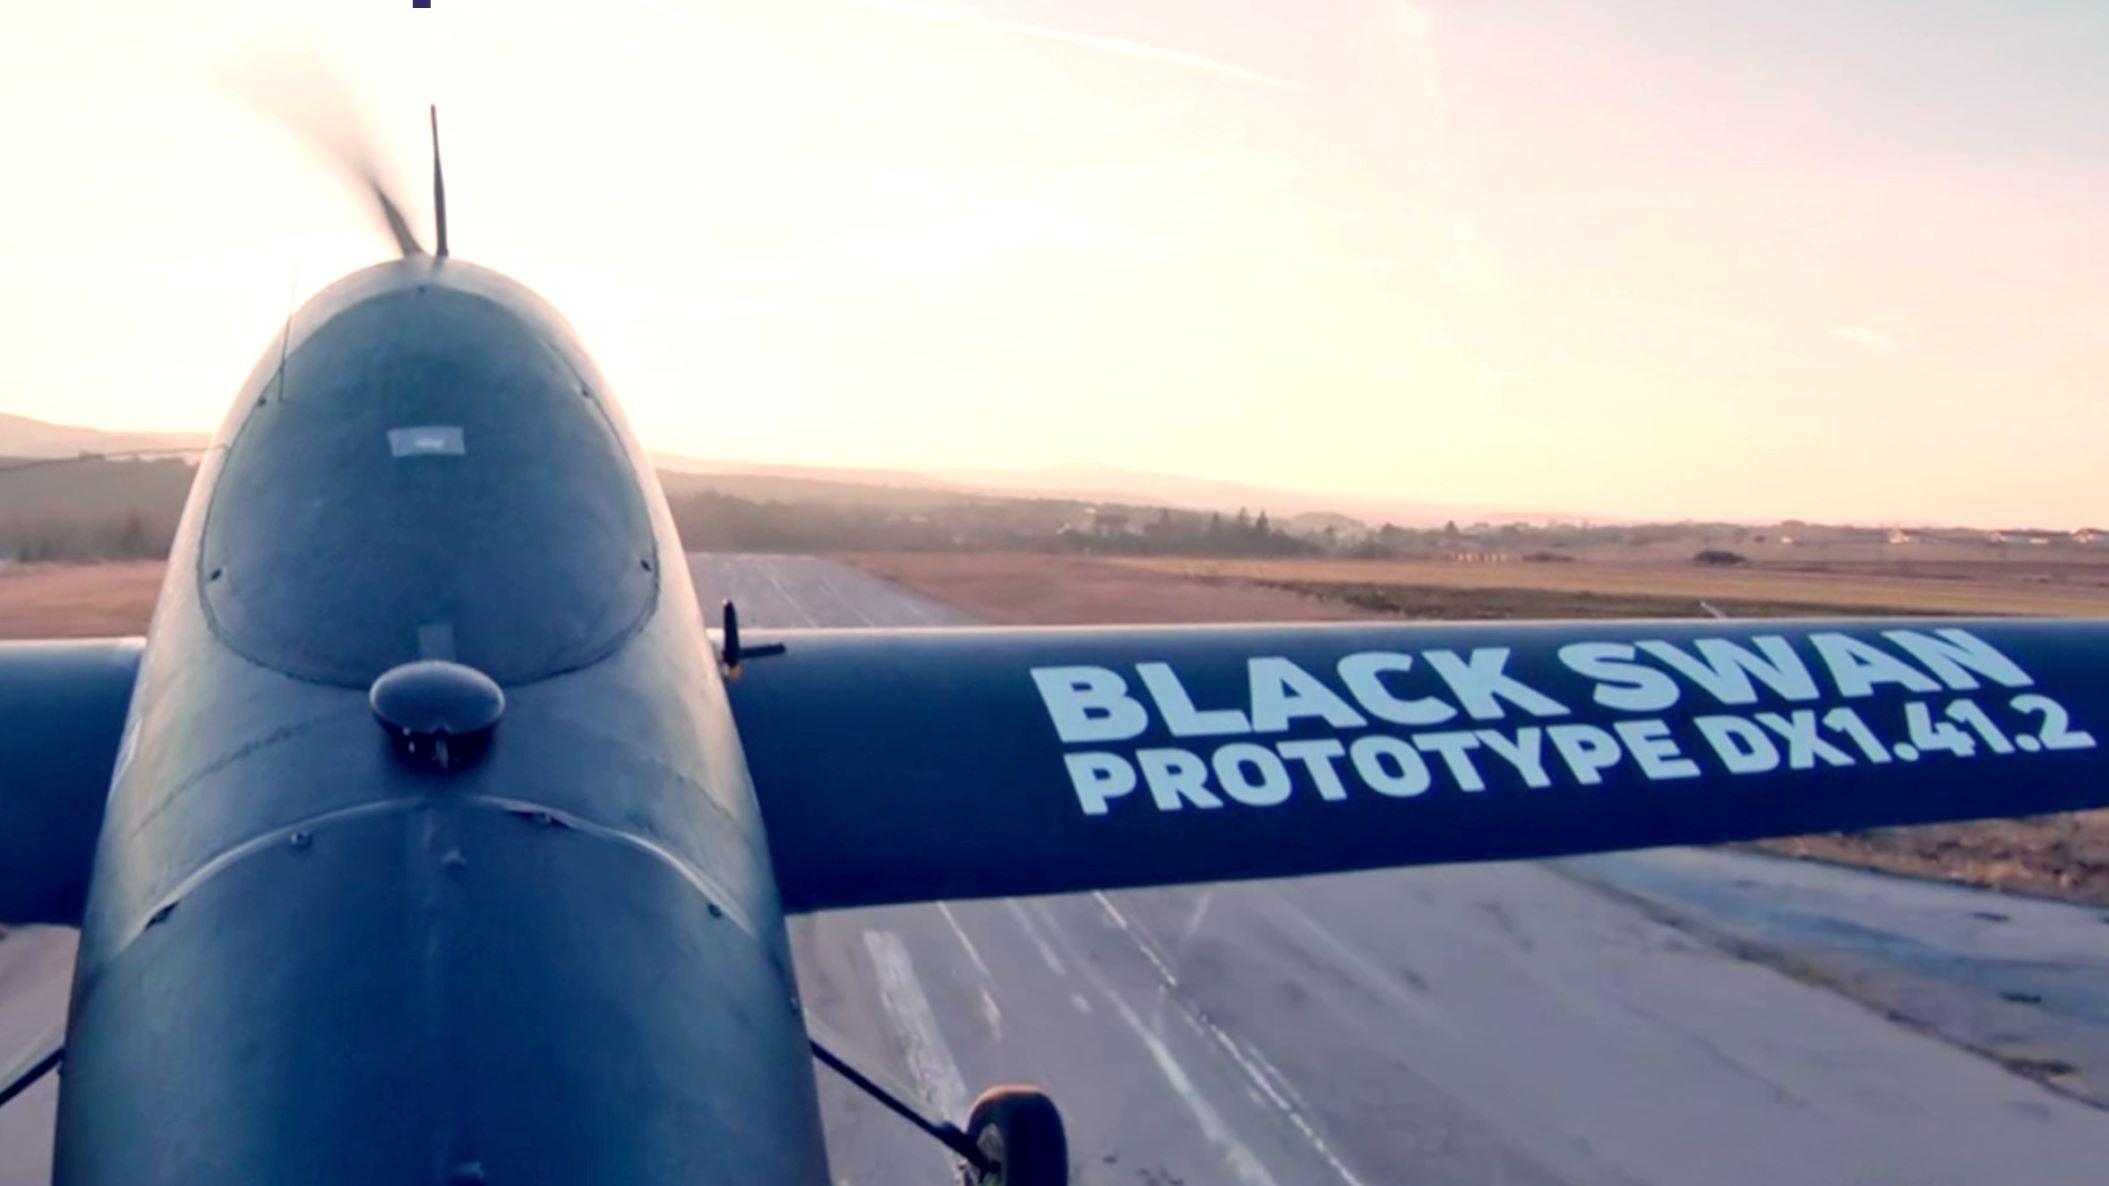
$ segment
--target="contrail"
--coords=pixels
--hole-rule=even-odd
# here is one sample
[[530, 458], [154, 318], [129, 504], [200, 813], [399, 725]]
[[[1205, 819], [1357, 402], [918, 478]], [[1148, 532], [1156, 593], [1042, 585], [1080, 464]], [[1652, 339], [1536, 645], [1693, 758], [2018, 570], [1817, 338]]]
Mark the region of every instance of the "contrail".
[[1303, 82], [1254, 70], [1217, 59], [1120, 37], [1082, 33], [1055, 27], [988, 16], [969, 8], [951, 8], [909, 0], [836, 0], [841, 3], [939, 23], [970, 26], [1066, 44], [1102, 52], [1201, 71], [1275, 89], [1302, 91], [1309, 89]]

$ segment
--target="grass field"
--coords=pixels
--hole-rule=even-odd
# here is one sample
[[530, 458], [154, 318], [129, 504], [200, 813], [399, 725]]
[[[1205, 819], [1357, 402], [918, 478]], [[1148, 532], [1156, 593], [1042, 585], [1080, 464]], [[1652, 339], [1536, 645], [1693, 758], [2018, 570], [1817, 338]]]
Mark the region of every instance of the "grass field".
[[93, 564], [43, 564], [0, 567], [0, 639], [68, 638], [137, 635], [145, 632], [160, 587], [164, 565], [157, 561]]
[[[1922, 569], [1854, 563], [1837, 567], [1750, 565], [1714, 569], [1681, 562], [1662, 564], [1310, 560], [1306, 559], [1205, 560], [1180, 558], [1122, 558], [1108, 563], [1195, 580], [1230, 580], [1302, 590], [1416, 591], [1393, 593], [1407, 613], [1420, 601], [1436, 607], [1473, 601], [1453, 595], [1501, 592], [1533, 596], [1506, 600], [1558, 606], [1545, 595], [1565, 595], [1586, 602], [1618, 601], [1621, 612], [1690, 616], [1703, 601], [1733, 615], [1774, 616], [1784, 613], [2011, 615], [2109, 617], [2109, 566], [2073, 566], [2070, 570], [1950, 564]], [[1517, 616], [1482, 612], [1471, 616]]]
[[1083, 558], [1040, 554], [870, 553], [835, 557], [883, 578], [927, 594], [995, 625], [1082, 625], [1116, 623], [1281, 622], [1359, 619], [1370, 616], [1366, 610], [1333, 597], [1230, 580], [1196, 581], [1177, 574]]

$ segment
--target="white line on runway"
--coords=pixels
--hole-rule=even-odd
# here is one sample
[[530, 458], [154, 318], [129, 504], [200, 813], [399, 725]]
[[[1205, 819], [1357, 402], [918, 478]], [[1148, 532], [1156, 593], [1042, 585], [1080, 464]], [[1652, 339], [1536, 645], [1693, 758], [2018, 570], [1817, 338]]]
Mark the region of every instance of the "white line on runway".
[[1006, 899], [1004, 904], [1014, 916], [1050, 970], [1057, 975], [1067, 975], [1063, 962], [1059, 959], [1038, 927], [1015, 900]]
[[970, 960], [981, 976], [985, 984], [993, 987], [994, 983], [992, 972], [971, 940], [967, 935], [946, 903], [938, 902], [936, 907], [965, 950]]
[[897, 934], [890, 931], [865, 931], [863, 939], [874, 965], [881, 1001], [903, 1043], [906, 1061], [912, 1078], [943, 1116], [957, 1124], [966, 1116], [970, 1101], [964, 1079], [937, 1025], [934, 1013], [915, 973], [908, 952]]
[[1269, 1061], [1257, 1047], [1248, 1042], [1240, 1041], [1240, 1045], [1251, 1059], [1267, 1074], [1281, 1093], [1289, 1098], [1299, 1107], [1307, 1107], [1306, 1102], [1285, 1075]]
[[1195, 1023], [1221, 1047], [1274, 1107], [1296, 1130], [1347, 1186], [1364, 1186], [1360, 1179], [1341, 1161], [1328, 1144], [1303, 1115], [1301, 1109], [1279, 1092], [1238, 1043], [1210, 1019], [1194, 1010], [1176, 990], [1179, 982], [1154, 946], [1102, 891], [1092, 895], [1122, 933], [1127, 936], [1163, 979], [1169, 997], [1188, 1018]]
[[1000, 1043], [1003, 1037], [1002, 1028], [1003, 1024], [1001, 1011], [991, 993], [984, 989], [979, 994], [982, 1018], [989, 1029], [993, 1040]]
[[1213, 886], [1201, 890], [1196, 905], [1183, 929], [1175, 951], [1183, 953], [1195, 936], [1213, 900], [1215, 891]]
[[818, 583], [830, 598], [848, 614], [856, 617], [858, 625], [870, 627], [880, 626], [862, 606], [861, 602], [870, 599], [871, 589], [860, 590], [862, 597], [845, 596], [838, 579], [840, 572], [836, 566], [831, 565], [818, 569]]
[[1179, 987], [1179, 981], [1166, 962], [1157, 952], [1154, 944], [1144, 938], [1103, 891], [1093, 891], [1091, 895], [1117, 928], [1130, 939], [1155, 969], [1168, 988], [1175, 989]]
[[799, 600], [793, 599], [785, 589], [775, 570], [776, 565], [768, 565], [763, 567], [763, 576], [782, 604], [798, 615], [803, 625], [809, 627], [817, 627], [818, 623]]
[[1206, 1139], [1223, 1153], [1233, 1175], [1246, 1186], [1277, 1186], [1275, 1179], [1206, 1098], [1163, 1042], [1147, 1028], [1116, 988], [1090, 967], [1088, 960], [1076, 960], [1080, 975], [1108, 1002], [1153, 1060], [1171, 1088], [1187, 1106]]

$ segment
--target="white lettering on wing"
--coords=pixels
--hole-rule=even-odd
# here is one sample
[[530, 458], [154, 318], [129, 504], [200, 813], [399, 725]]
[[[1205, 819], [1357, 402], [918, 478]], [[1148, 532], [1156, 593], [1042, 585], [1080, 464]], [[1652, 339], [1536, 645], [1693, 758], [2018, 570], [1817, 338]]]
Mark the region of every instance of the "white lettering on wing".
[[1479, 720], [1500, 719], [1505, 715], [1501, 703], [1505, 701], [1537, 717], [1562, 716], [1569, 712], [1565, 706], [1507, 674], [1504, 667], [1512, 651], [1505, 647], [1476, 648], [1463, 658], [1449, 650], [1430, 650], [1423, 656], [1448, 685], [1468, 714]]
[[1235, 709], [1198, 710], [1169, 664], [1159, 662], [1139, 663], [1136, 668], [1168, 729], [1177, 737], [1196, 737], [1250, 734], [1252, 727], [1243, 711]]
[[1093, 743], [1136, 738], [1148, 728], [1148, 713], [1141, 703], [1128, 696], [1126, 681], [1111, 669], [1094, 666], [1062, 666], [1030, 669], [1030, 673], [1060, 739], [1066, 743]]
[[2004, 687], [2012, 688], [2033, 686], [2033, 679], [2012, 660], [1966, 630], [1959, 628], [1941, 628], [1930, 633], [1905, 629], [1886, 631], [1883, 636], [1916, 659], [1951, 689], [1964, 691], [1975, 690], [1980, 686], [1976, 677], [1981, 675]]
[[[1297, 807], [1461, 794], [1492, 799], [1517, 791], [1606, 786], [1624, 794], [1686, 779], [1795, 776], [1789, 792], [1832, 770], [2050, 755], [2097, 748], [2097, 740], [2012, 657], [1968, 628], [1917, 626], [1862, 633], [1833, 629], [1727, 638], [1587, 639], [1539, 647], [1513, 672], [1511, 647], [1352, 652], [1335, 659], [1270, 654], [1210, 662], [1207, 679], [1184, 678], [1168, 663], [1048, 665], [1028, 669], [1061, 747], [1068, 788], [1083, 816]], [[1732, 710], [1695, 716], [1676, 713], [1700, 694]], [[1567, 703], [1588, 704], [1593, 720], [1527, 723], [1514, 719], [1571, 716]], [[1532, 685], [1546, 672], [1565, 702]], [[2020, 695], [1956, 695], [1988, 690], [2030, 689]]]
[[1619, 710], [1647, 712], [1658, 711], [1676, 704], [1680, 691], [1674, 680], [1659, 670], [1634, 662], [1636, 648], [1630, 644], [1615, 642], [1580, 642], [1561, 647], [1558, 655], [1565, 666], [1596, 683], [1592, 698], [1596, 703]]
[[1204, 809], [1220, 808], [1224, 805], [1206, 786], [1208, 767], [1204, 761], [1188, 751], [1168, 747], [1138, 750], [1136, 757], [1153, 800], [1160, 810], [1178, 810], [1187, 804]]
[[1878, 684], [1893, 683], [1913, 692], [1935, 692], [1941, 688], [1935, 680], [1870, 643], [1837, 632], [1819, 632], [1809, 636], [1809, 640], [1825, 663], [1840, 694], [1850, 698], [1865, 697], [1873, 694]]
[[1288, 658], [1262, 657], [1249, 660], [1247, 664], [1251, 706], [1250, 722], [1253, 730], [1262, 733], [1286, 732], [1299, 719], [1317, 718], [1336, 728], [1357, 728], [1367, 725], [1367, 720], [1327, 686]]
[[1787, 701], [1814, 701], [1819, 695], [1815, 680], [1784, 636], [1760, 635], [1746, 640], [1756, 653], [1734, 640], [1715, 638], [1696, 639], [1691, 644], [1697, 655], [1690, 655], [1669, 642], [1657, 640], [1640, 641], [1636, 646], [1727, 706], [1749, 705], [1757, 700], [1753, 679]]
[[1074, 752], [1063, 757], [1081, 807], [1086, 815], [1105, 815], [1113, 799], [1129, 794], [1137, 788], [1138, 780], [1134, 767], [1124, 758], [1115, 754], [1100, 752]]
[[1413, 656], [1392, 652], [1363, 652], [1342, 657], [1337, 666], [1338, 674], [1351, 693], [1369, 715], [1393, 724], [1416, 726], [1443, 724], [1456, 716], [1456, 709], [1434, 697], [1404, 699], [1394, 694], [1381, 680], [1384, 674], [1405, 674], [1412, 669]]

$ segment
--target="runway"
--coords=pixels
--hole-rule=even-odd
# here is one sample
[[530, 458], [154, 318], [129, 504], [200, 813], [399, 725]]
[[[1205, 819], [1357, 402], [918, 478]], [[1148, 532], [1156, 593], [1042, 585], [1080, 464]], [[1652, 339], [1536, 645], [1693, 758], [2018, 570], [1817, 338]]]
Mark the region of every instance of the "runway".
[[[1497, 864], [1174, 889], [852, 911], [793, 920], [798, 970], [806, 1006], [851, 1048], [846, 1053], [914, 1086], [956, 1116], [983, 1085], [1033, 1081], [1052, 1090], [1070, 1122], [1076, 1182], [1154, 1186], [1436, 1183], [2077, 1183], [2098, 1181], [2108, 1160], [2109, 934], [2104, 912], [1720, 851], [1668, 851], [1537, 864]], [[695, 557], [703, 604], [734, 597], [747, 626], [959, 624], [960, 614], [863, 574], [810, 557]], [[838, 1183], [947, 1183], [948, 1155], [823, 1070], [827, 1140]], [[17, 932], [0, 943], [0, 1061], [62, 1007], [70, 941], [58, 932]], [[0, 1186], [46, 1181], [50, 1084], [0, 1115]]]

